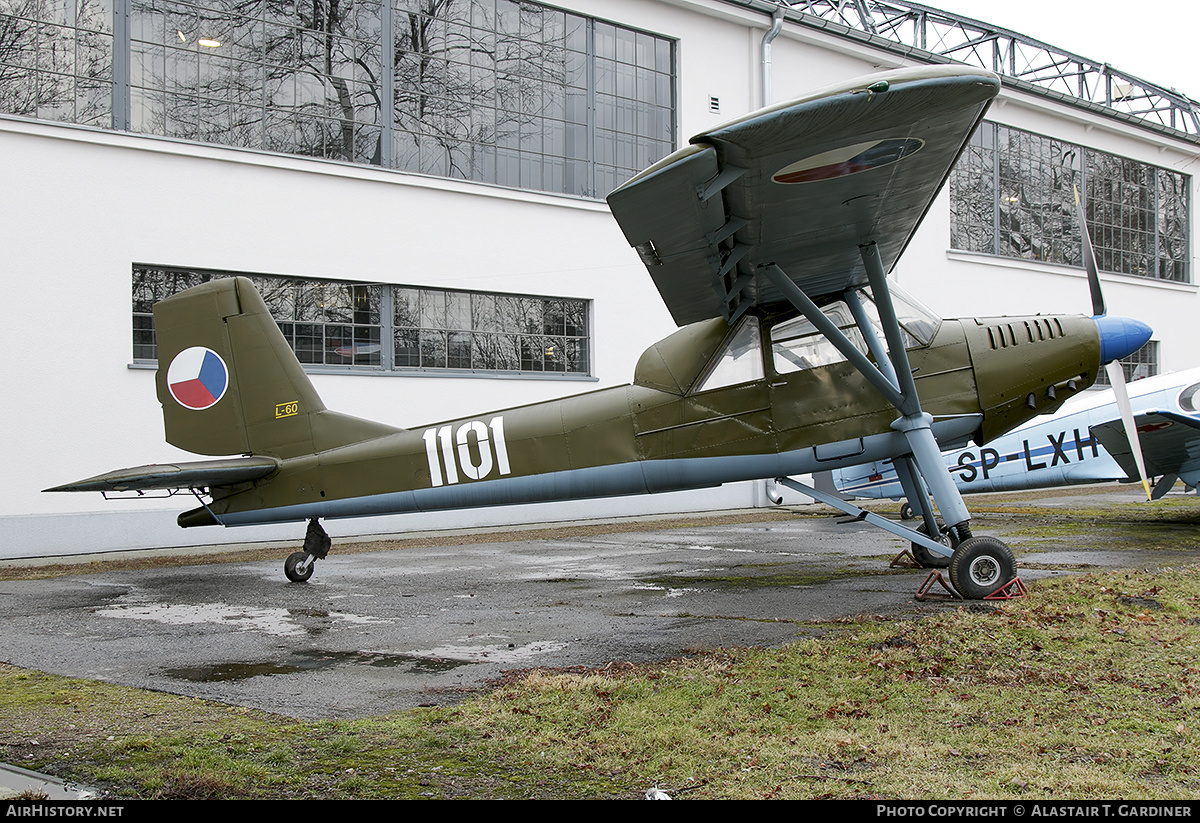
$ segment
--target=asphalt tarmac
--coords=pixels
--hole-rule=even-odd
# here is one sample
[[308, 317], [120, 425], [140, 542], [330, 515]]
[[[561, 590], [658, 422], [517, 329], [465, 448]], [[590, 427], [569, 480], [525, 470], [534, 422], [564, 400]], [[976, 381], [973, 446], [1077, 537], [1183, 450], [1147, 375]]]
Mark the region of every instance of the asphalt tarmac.
[[[0, 581], [0, 660], [20, 667], [197, 697], [299, 718], [360, 717], [462, 699], [514, 668], [585, 667], [662, 660], [710, 647], [782, 644], [838, 618], [863, 614], [903, 619], [963, 605], [958, 601], [915, 599], [928, 570], [889, 568], [889, 560], [908, 544], [880, 530], [822, 508], [802, 506], [793, 509], [736, 511], [725, 523], [651, 521], [563, 524], [532, 539], [520, 533], [442, 535], [441, 544], [363, 551], [337, 545], [307, 584], [288, 583], [283, 573], [284, 546], [273, 560], [224, 562], [218, 554], [202, 565], [121, 570], [89, 562], [84, 573], [28, 581]], [[1165, 561], [1132, 547], [1069, 547], [1029, 538], [1029, 518], [979, 515], [975, 533], [994, 533], [1017, 548], [1025, 582], [1105, 566], [1142, 566]], [[1090, 493], [1101, 506], [1136, 498], [1129, 487], [1110, 487]], [[1083, 497], [1041, 500], [1047, 511], [1085, 505]]]

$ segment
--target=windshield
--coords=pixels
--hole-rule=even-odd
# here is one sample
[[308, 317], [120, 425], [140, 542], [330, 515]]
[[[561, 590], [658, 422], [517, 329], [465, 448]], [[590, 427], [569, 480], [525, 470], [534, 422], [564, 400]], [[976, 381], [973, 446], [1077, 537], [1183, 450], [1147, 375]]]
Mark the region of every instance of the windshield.
[[[917, 345], [929, 345], [942, 321], [938, 316], [894, 283], [888, 282], [888, 288], [899, 323], [906, 334], [905, 344], [907, 349]], [[864, 307], [881, 340], [884, 336], [878, 317], [878, 311], [869, 288], [865, 287], [858, 291]]]
[[[784, 374], [840, 362], [846, 359], [830, 340], [818, 331], [809, 320], [801, 316], [777, 324], [770, 329], [772, 362], [777, 373]], [[905, 348], [928, 345], [932, 340], [940, 323], [939, 318], [896, 286], [889, 287], [904, 339]], [[846, 301], [834, 301], [823, 306], [822, 311], [860, 352], [868, 355], [868, 347]], [[857, 291], [861, 304], [876, 337], [883, 341], [885, 337], [875, 304], [868, 288]]]
[[728, 340], [723, 349], [714, 359], [707, 374], [696, 390], [702, 392], [762, 379], [764, 377], [758, 321], [747, 317]]

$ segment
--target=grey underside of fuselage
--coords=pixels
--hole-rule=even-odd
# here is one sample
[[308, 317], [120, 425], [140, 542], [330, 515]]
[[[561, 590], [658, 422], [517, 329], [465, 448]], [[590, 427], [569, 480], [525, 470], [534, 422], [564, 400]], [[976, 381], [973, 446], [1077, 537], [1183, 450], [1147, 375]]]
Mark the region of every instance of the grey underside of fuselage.
[[[903, 434], [889, 432], [776, 454], [646, 460], [526, 476], [513, 477], [272, 508], [215, 515], [220, 525], [233, 526], [296, 521], [314, 518], [333, 519], [633, 495], [715, 487], [725, 483], [783, 477], [835, 469], [899, 456], [908, 452]], [[941, 444], [962, 443], [979, 429], [980, 415], [968, 415], [933, 422], [933, 431]]]

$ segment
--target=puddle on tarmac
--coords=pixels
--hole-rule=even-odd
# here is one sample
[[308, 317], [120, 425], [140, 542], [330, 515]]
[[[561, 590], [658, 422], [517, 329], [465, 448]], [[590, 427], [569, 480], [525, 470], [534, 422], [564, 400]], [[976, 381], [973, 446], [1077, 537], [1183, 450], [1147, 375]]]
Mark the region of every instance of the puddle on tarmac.
[[481, 640], [495, 639], [505, 640], [504, 636], [496, 635], [478, 635], [457, 644], [448, 644], [419, 652], [433, 659], [455, 660], [465, 663], [487, 662], [502, 664], [514, 664], [531, 660], [541, 655], [559, 651], [567, 647], [566, 643], [554, 641], [533, 642], [520, 646], [510, 642], [488, 643], [480, 643]]
[[212, 625], [236, 631], [256, 631], [275, 636], [290, 637], [318, 633], [336, 623], [346, 623], [356, 625], [390, 622], [384, 619], [360, 616], [347, 613], [277, 608], [257, 608], [217, 603], [195, 605], [143, 604], [115, 605], [94, 610], [94, 614], [103, 617], [146, 620], [168, 625]]
[[380, 668], [402, 668], [413, 674], [434, 674], [449, 671], [463, 665], [468, 665], [468, 661], [432, 658], [403, 654], [389, 654], [373, 652], [333, 652], [316, 651], [295, 654], [289, 662], [269, 661], [225, 663], [164, 669], [163, 673], [172, 678], [194, 682], [219, 682], [244, 680], [256, 677], [293, 674], [322, 670], [345, 665], [364, 665]]
[[691, 588], [669, 588], [658, 584], [636, 583], [630, 587], [635, 591], [652, 591], [663, 592], [665, 597], [670, 598], [676, 598], [699, 591], [699, 589]]

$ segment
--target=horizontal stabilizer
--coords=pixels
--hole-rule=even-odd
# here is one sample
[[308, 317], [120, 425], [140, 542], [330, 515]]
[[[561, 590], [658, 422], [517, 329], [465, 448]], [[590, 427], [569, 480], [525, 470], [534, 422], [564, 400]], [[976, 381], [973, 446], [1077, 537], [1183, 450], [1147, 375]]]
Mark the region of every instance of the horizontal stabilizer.
[[172, 490], [228, 486], [252, 481], [269, 475], [278, 469], [280, 461], [267, 457], [244, 457], [221, 460], [167, 464], [154, 464], [117, 470], [79, 481], [43, 490], [49, 492], [61, 491], [116, 492], [155, 490]]

